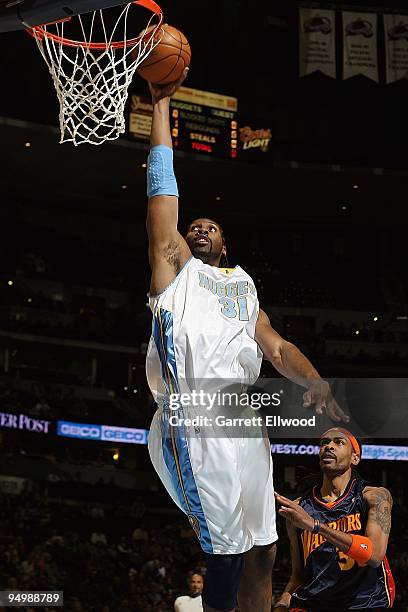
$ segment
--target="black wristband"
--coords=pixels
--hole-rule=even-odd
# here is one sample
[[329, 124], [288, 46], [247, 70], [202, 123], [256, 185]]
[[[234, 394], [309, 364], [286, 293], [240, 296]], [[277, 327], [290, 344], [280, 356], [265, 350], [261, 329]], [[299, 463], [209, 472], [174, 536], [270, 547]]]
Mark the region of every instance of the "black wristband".
[[314, 519], [314, 527], [313, 525], [312, 533], [319, 533], [320, 531], [320, 521], [318, 519]]

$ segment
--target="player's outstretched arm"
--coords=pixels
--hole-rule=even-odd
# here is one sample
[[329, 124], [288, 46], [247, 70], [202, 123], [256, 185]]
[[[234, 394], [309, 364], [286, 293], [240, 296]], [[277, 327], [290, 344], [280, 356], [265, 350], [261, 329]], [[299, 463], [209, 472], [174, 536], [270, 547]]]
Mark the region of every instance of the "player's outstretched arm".
[[313, 381], [320, 378], [319, 374], [309, 361], [299, 350], [296, 346], [282, 338], [272, 327], [269, 318], [263, 310], [260, 310], [256, 326], [255, 335], [256, 340], [264, 354], [264, 358], [271, 362], [274, 367], [284, 376], [300, 385], [307, 387], [309, 381]]
[[191, 254], [189, 247], [177, 229], [178, 221], [178, 190], [173, 168], [173, 154], [169, 115], [170, 97], [182, 83], [187, 73], [187, 69], [179, 81], [165, 86], [149, 84], [152, 96], [153, 114], [150, 143], [151, 148], [148, 160], [147, 177], [148, 204], [147, 219], [147, 229], [149, 241], [149, 260], [152, 272], [150, 290], [151, 294], [157, 294], [161, 292], [171, 283]]
[[255, 339], [263, 352], [264, 358], [271, 362], [277, 371], [285, 377], [308, 389], [303, 396], [304, 402], [303, 406], [308, 408], [314, 404], [316, 412], [320, 414], [325, 410], [329, 417], [335, 421], [349, 422], [349, 418], [340, 407], [332, 396], [329, 384], [321, 378], [318, 372], [307, 358], [294, 344], [283, 339], [272, 327], [269, 319], [264, 311], [260, 309], [255, 332]]

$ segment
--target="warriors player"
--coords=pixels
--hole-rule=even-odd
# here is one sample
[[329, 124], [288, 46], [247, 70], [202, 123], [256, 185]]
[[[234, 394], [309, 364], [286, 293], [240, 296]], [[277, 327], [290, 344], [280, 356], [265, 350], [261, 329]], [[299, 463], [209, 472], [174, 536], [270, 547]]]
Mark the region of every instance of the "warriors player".
[[259, 374], [262, 356], [270, 361], [281, 374], [305, 386], [304, 406], [315, 405], [318, 413], [325, 409], [336, 421], [348, 419], [331, 397], [329, 387], [302, 353], [292, 344], [283, 340], [272, 328], [266, 314], [259, 309], [255, 286], [249, 275], [239, 266], [229, 272], [219, 267], [221, 259], [226, 255], [225, 237], [219, 224], [207, 218], [196, 219], [189, 227], [185, 238], [178, 231], [178, 191], [173, 169], [173, 156], [169, 120], [169, 99], [183, 79], [167, 86], [150, 85], [153, 107], [151, 146], [147, 169], [148, 195], [147, 227], [151, 270], [150, 303], [153, 315], [152, 333], [147, 356], [147, 376], [150, 387], [159, 407], [153, 420], [149, 437], [149, 451], [154, 466], [171, 497], [190, 520], [206, 556], [207, 571], [203, 594], [203, 607], [206, 612], [234, 610], [238, 599], [241, 612], [270, 612], [272, 594], [271, 575], [275, 552], [276, 534], [271, 455], [267, 437], [242, 435], [238, 437], [208, 433], [207, 429], [174, 422], [173, 418], [192, 414], [188, 407], [173, 410], [168, 398], [194, 388], [225, 387], [225, 381], [238, 380], [242, 386], [254, 384]]
[[391, 524], [392, 497], [387, 489], [370, 485], [359, 477], [354, 469], [361, 460], [361, 445], [349, 431], [341, 428], [332, 428], [320, 438], [320, 467], [323, 474], [321, 481], [304, 496], [294, 502], [276, 493], [277, 501], [282, 504], [279, 513], [286, 518], [291, 547], [292, 573], [290, 580], [274, 608], [279, 612], [292, 608], [318, 612], [354, 610], [375, 610], [392, 607], [395, 595], [395, 586], [386, 556], [387, 547]]

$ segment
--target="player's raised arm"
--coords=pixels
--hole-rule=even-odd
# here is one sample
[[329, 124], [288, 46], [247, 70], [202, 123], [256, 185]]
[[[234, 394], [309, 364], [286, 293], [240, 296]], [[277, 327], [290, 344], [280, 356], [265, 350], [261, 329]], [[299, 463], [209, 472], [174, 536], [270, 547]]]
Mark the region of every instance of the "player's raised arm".
[[147, 229], [149, 241], [149, 260], [152, 271], [150, 290], [152, 294], [160, 293], [171, 283], [191, 254], [189, 247], [177, 229], [178, 221], [178, 190], [173, 168], [173, 153], [170, 126], [169, 111], [170, 97], [182, 83], [187, 73], [187, 68], [179, 81], [163, 86], [149, 84], [152, 96], [153, 114], [151, 133], [151, 150], [148, 158], [147, 173], [147, 190], [148, 198]]

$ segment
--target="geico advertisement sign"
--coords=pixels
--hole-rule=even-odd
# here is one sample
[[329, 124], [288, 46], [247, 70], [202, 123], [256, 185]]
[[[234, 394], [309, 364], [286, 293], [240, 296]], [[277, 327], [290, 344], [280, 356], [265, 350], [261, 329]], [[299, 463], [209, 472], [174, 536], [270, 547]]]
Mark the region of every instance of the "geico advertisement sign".
[[101, 425], [78, 423], [62, 421], [58, 421], [57, 434], [62, 436], [85, 439], [101, 439]]
[[137, 444], [147, 444], [147, 430], [103, 425], [89, 424], [59, 421], [57, 431], [58, 435], [77, 438], [119, 442]]
[[28, 416], [24, 414], [13, 414], [0, 412], [0, 427], [22, 430], [39, 433], [49, 433], [51, 422], [47, 420], [37, 419]]
[[105, 424], [102, 428], [102, 432], [101, 439], [107, 441], [113, 441], [126, 443], [139, 444], [147, 444], [147, 430], [141, 429], [129, 428], [110, 426], [105, 426]]

